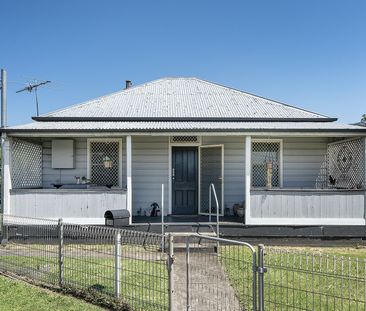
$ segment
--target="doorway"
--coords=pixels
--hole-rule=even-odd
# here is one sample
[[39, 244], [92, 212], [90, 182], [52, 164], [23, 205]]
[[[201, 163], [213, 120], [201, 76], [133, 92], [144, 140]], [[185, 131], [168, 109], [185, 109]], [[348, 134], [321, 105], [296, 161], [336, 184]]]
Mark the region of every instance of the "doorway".
[[198, 215], [198, 147], [172, 147], [172, 211], [173, 215]]
[[223, 145], [206, 145], [200, 146], [199, 167], [199, 214], [204, 215], [210, 214], [210, 200], [209, 196], [211, 185], [215, 189], [219, 206], [217, 206], [212, 193], [211, 194], [211, 213], [216, 214], [218, 207], [220, 216], [223, 216], [223, 210], [224, 206], [223, 202], [224, 194], [224, 149]]

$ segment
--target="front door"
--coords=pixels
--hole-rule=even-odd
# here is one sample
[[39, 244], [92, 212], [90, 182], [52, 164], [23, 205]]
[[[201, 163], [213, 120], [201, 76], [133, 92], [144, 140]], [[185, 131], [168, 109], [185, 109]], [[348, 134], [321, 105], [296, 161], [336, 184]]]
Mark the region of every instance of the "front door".
[[175, 215], [190, 215], [198, 213], [198, 206], [197, 202], [198, 192], [198, 151], [197, 147], [173, 147], [172, 150], [172, 213]]

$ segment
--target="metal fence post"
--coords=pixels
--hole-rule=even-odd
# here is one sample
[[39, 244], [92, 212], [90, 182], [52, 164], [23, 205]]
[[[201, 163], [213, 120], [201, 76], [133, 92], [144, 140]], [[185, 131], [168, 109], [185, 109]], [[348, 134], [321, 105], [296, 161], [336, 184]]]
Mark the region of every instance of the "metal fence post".
[[175, 309], [173, 295], [174, 297], [175, 292], [174, 291], [174, 240], [173, 235], [169, 234], [168, 237], [169, 241], [169, 245], [168, 264], [169, 284], [168, 283], [169, 289], [169, 294], [168, 292], [169, 298], [169, 310], [173, 310]]
[[59, 241], [58, 254], [59, 276], [59, 286], [62, 287], [63, 287], [64, 283], [64, 227], [63, 220], [60, 218], [58, 221], [58, 237]]
[[267, 270], [264, 265], [264, 245], [259, 243], [258, 248], [258, 310], [260, 311], [264, 311], [264, 273], [268, 271]]
[[164, 184], [162, 184], [161, 197], [161, 216], [161, 225], [162, 243], [162, 253], [166, 252], [165, 251], [165, 232], [164, 215], [165, 212], [164, 207]]
[[190, 237], [187, 237], [186, 240], [186, 310], [189, 311], [190, 309], [190, 269], [189, 271], [190, 265]]
[[257, 311], [257, 275], [258, 271], [257, 266], [257, 255], [255, 251], [253, 251], [252, 258], [252, 270], [253, 274], [252, 289], [252, 304], [253, 308], [252, 309], [253, 311]]
[[120, 282], [121, 262], [121, 233], [118, 231], [115, 235], [115, 294], [116, 298], [119, 298], [120, 296]]
[[0, 232], [2, 236], [2, 240], [0, 240], [1, 245], [2, 244], [4, 244], [8, 243], [9, 235], [9, 226], [8, 224], [4, 224], [4, 215], [2, 215], [2, 226]]
[[[3, 215], [0, 211], [0, 233], [3, 237], [4, 235], [4, 226], [3, 219]], [[0, 206], [1, 204], [1, 197], [0, 199]]]

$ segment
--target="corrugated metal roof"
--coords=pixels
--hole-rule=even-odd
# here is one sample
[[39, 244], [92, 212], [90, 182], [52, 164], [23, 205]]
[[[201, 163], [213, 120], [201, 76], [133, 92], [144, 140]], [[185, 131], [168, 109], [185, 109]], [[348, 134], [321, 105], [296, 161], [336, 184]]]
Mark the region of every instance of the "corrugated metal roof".
[[353, 124], [354, 125], [365, 127], [366, 127], [366, 122], [363, 121]]
[[137, 86], [53, 112], [41, 116], [41, 118], [145, 118], [155, 118], [161, 120], [175, 118], [191, 119], [204, 118], [208, 119], [213, 118], [226, 119], [245, 118], [284, 119], [288, 118], [303, 119], [325, 119], [325, 116], [274, 101], [196, 78], [164, 78]]
[[366, 127], [351, 125], [344, 125], [332, 122], [196, 122], [192, 121], [188, 122], [144, 122], [118, 121], [112, 122], [108, 121], [92, 122], [72, 122], [66, 121], [64, 122], [35, 122], [28, 124], [7, 128], [8, 132], [17, 131], [66, 131], [101, 131], [120, 132], [137, 131], [141, 132], [168, 131], [176, 132], [181, 131], [228, 131], [256, 131], [260, 130], [267, 131], [317, 131], [343, 131], [347, 132], [352, 131], [366, 133]]

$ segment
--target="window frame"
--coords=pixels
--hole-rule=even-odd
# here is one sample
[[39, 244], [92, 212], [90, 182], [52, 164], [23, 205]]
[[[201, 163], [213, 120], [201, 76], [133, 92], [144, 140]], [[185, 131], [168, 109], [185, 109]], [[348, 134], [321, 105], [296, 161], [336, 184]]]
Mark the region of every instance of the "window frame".
[[253, 186], [252, 180], [253, 178], [253, 144], [256, 143], [279, 143], [279, 186], [277, 187], [272, 187], [276, 189], [283, 188], [283, 139], [273, 139], [265, 138], [267, 139], [262, 138], [258, 138], [256, 139], [252, 139], [251, 144], [251, 163], [250, 168], [251, 166], [250, 179], [250, 188], [255, 189], [261, 189], [266, 188], [265, 186], [261, 187], [257, 187]]
[[91, 143], [96, 142], [118, 142], [119, 144], [119, 174], [118, 179], [119, 183], [117, 187], [122, 189], [122, 175], [123, 177], [122, 170], [122, 145], [123, 141], [122, 138], [88, 138], [87, 141], [87, 179], [91, 179]]

